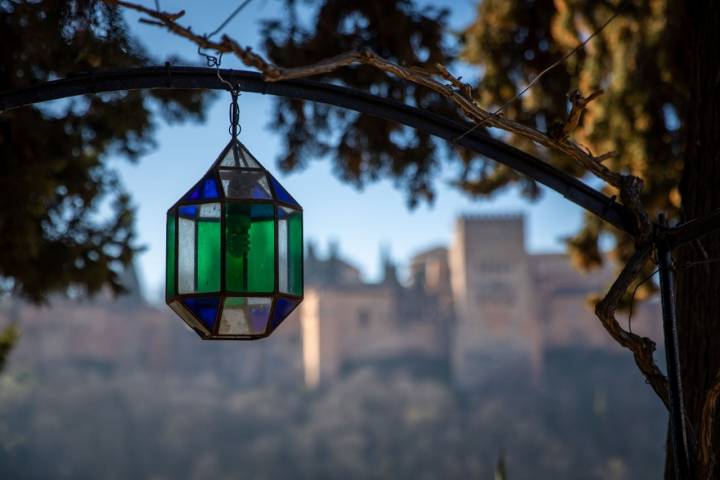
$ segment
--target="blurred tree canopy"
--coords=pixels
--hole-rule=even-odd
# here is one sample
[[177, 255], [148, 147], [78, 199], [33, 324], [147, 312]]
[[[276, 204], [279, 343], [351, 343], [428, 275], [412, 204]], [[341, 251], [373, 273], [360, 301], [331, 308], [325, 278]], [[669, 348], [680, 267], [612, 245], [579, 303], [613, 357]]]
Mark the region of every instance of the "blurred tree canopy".
[[[677, 215], [679, 204], [677, 185], [682, 165], [678, 155], [681, 150], [688, 79], [683, 64], [683, 54], [674, 38], [681, 33], [670, 15], [668, 2], [576, 2], [564, 0], [486, 0], [479, 3], [477, 16], [460, 35], [457, 49], [442, 34], [447, 31], [447, 11], [418, 7], [409, 0], [354, 1], [318, 0], [316, 16], [306, 26], [294, 15], [267, 24], [264, 34], [267, 54], [275, 63], [287, 67], [303, 66], [351, 50], [369, 47], [381, 56], [401, 64], [430, 67], [436, 63], [453, 66], [459, 60], [477, 67], [479, 78], [475, 95], [482, 106], [491, 112], [519, 93], [531, 80], [594, 32], [614, 14], [618, 16], [591, 43], [544, 76], [534, 87], [503, 111], [509, 117], [547, 132], [565, 119], [569, 110], [566, 94], [576, 89], [585, 95], [602, 88], [606, 93], [590, 104], [574, 139], [597, 154], [615, 150], [620, 154], [606, 163], [610, 168], [639, 176], [647, 182], [643, 200], [652, 213], [662, 209]], [[286, 148], [280, 164], [287, 169], [301, 168], [311, 157], [331, 153], [340, 177], [358, 184], [382, 176], [391, 176], [407, 189], [412, 201], [432, 198], [432, 182], [440, 168], [439, 142], [451, 153], [454, 149], [423, 134], [408, 137], [401, 126], [343, 112], [332, 107], [281, 99], [276, 106], [274, 126], [284, 135]], [[438, 95], [367, 66], [327, 73], [326, 79], [416, 105], [446, 115], [457, 115]], [[486, 196], [516, 184], [530, 200], [539, 197], [538, 185], [501, 164], [456, 149], [454, 158], [462, 161], [457, 185], [472, 196]], [[597, 239], [611, 227], [588, 213], [584, 228], [567, 243], [577, 265], [586, 269], [598, 266], [602, 261]], [[515, 136], [505, 139], [581, 178], [586, 172], [576, 162]], [[618, 260], [626, 260], [633, 250], [629, 237], [618, 235]]]
[[[552, 131], [553, 126], [565, 119], [568, 109], [566, 95], [577, 89], [584, 95], [602, 89], [604, 94], [588, 105], [581, 127], [573, 135], [573, 139], [597, 154], [615, 150], [620, 155], [604, 163], [614, 171], [630, 173], [643, 179], [645, 183], [642, 200], [653, 217], [661, 210], [672, 216], [679, 214], [680, 198], [677, 187], [682, 170], [681, 154], [683, 145], [689, 71], [685, 66], [681, 44], [676, 41], [683, 29], [671, 9], [671, 2], [582, 2], [566, 0], [486, 0], [479, 5], [477, 18], [464, 32], [463, 60], [480, 67], [483, 71], [478, 89], [478, 99], [483, 106], [493, 109], [509, 100], [542, 71], [601, 27], [613, 14], [618, 16], [582, 49], [545, 75], [523, 96], [505, 109], [507, 116], [544, 131]], [[587, 214], [584, 228], [567, 243], [576, 265], [588, 269], [603, 262], [598, 246], [599, 236], [611, 228], [594, 215]], [[471, 192], [483, 193], [505, 186], [514, 181], [504, 167], [496, 166], [464, 181], [464, 186]], [[509, 140], [549, 161], [566, 171], [582, 177], [586, 172], [575, 162], [554, 152], [542, 151], [532, 143], [514, 137]], [[618, 234], [617, 258], [625, 262], [632, 252], [631, 238]], [[617, 194], [611, 187], [605, 187], [607, 195]]]
[[[381, 122], [374, 118], [322, 104], [290, 99], [277, 99], [272, 128], [279, 133], [285, 147], [279, 166], [287, 170], [301, 168], [311, 159], [328, 154], [334, 161], [335, 171], [343, 180], [359, 186], [365, 182], [390, 177], [408, 191], [411, 205], [421, 199], [432, 200], [432, 184], [439, 171], [440, 163], [437, 143], [431, 136], [392, 122]], [[284, 67], [304, 66], [348, 51], [370, 48], [383, 57], [400, 64], [430, 67], [436, 63], [450, 64], [458, 53], [446, 42], [447, 10], [431, 8], [418, 8], [411, 0], [378, 0], [370, 2], [361, 0], [310, 2], [318, 6], [316, 14], [309, 22], [300, 21], [295, 0], [287, 0], [289, 15], [282, 19], [266, 22], [262, 31], [264, 48], [270, 60]], [[319, 77], [449, 116], [457, 116], [455, 109], [438, 94], [386, 74], [372, 67], [362, 66], [356, 68], [339, 70]]]
[[[82, 97], [10, 111], [0, 115], [0, 157], [3, 161], [0, 176], [0, 290], [11, 290], [35, 302], [43, 301], [49, 293], [73, 290], [91, 295], [105, 286], [120, 293], [119, 271], [131, 261], [134, 253], [133, 208], [114, 171], [108, 165], [108, 158], [115, 153], [135, 160], [153, 146], [152, 136], [158, 113], [167, 120], [202, 119], [207, 96], [198, 91], [135, 91]], [[0, 1], [0, 90], [8, 90], [63, 77], [74, 72], [96, 69], [127, 68], [154, 62], [130, 35], [120, 12], [96, 0], [48, 0], [37, 2]]]

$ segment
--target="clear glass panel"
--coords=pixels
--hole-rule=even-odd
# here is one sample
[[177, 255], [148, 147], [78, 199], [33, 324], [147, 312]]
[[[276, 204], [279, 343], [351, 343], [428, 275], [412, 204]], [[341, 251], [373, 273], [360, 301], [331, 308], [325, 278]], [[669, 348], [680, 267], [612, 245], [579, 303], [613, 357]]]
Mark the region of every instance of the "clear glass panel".
[[219, 297], [191, 297], [182, 300], [182, 304], [211, 332], [212, 332], [216, 319], [219, 303]]
[[220, 163], [220, 166], [229, 167], [239, 167], [236, 161], [233, 152], [232, 144], [228, 146], [226, 151]]
[[208, 336], [209, 332], [199, 321], [177, 300], [170, 303], [169, 306], [180, 318], [184, 320], [187, 325], [191, 328], [195, 330], [199, 330]]
[[219, 170], [219, 174], [225, 195], [229, 198], [266, 199], [272, 199], [266, 176], [264, 171], [223, 170]]
[[237, 297], [225, 298], [219, 329], [219, 335], [256, 335], [263, 334], [266, 330], [272, 298]]
[[258, 161], [254, 157], [247, 149], [244, 145], [239, 142], [233, 141], [231, 148], [228, 149], [220, 163], [220, 166], [226, 167], [245, 168], [262, 168]]
[[187, 293], [193, 293], [195, 289], [195, 221], [185, 218], [179, 218], [178, 223], [178, 291], [180, 294]]
[[302, 211], [279, 206], [278, 235], [279, 291], [285, 293], [301, 296], [303, 295], [303, 256], [302, 233]]
[[176, 292], [175, 278], [176, 272], [176, 217], [173, 215], [167, 215], [166, 236], [166, 300], [174, 296]]
[[242, 143], [239, 143], [239, 147], [238, 150], [240, 166], [247, 168], [262, 168], [258, 161], [255, 158]]
[[220, 207], [219, 203], [183, 206], [179, 208], [181, 215], [178, 228], [179, 245], [178, 250], [178, 292], [181, 294], [198, 292], [203, 293], [218, 292], [220, 288], [221, 276], [221, 236]]
[[295, 308], [300, 302], [299, 300], [281, 297], [275, 300], [275, 305], [272, 317], [271, 324], [273, 329], [277, 327]]
[[226, 261], [225, 268], [227, 290], [239, 292], [272, 292], [274, 288], [275, 268], [275, 232], [274, 209], [273, 205], [267, 204], [257, 204], [232, 203], [226, 205], [226, 245]]

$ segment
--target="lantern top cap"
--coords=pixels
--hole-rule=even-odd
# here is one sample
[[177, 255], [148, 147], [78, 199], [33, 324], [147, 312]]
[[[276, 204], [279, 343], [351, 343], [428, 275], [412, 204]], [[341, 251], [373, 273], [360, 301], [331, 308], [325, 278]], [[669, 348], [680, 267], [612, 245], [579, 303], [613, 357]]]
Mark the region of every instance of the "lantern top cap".
[[[172, 213], [176, 207], [183, 205], [193, 205], [217, 202], [270, 202], [282, 207], [302, 211], [302, 207], [277, 180], [249, 151], [241, 142], [233, 137], [225, 147], [210, 168], [199, 182], [194, 185], [167, 213]], [[278, 214], [282, 216], [282, 208]]]

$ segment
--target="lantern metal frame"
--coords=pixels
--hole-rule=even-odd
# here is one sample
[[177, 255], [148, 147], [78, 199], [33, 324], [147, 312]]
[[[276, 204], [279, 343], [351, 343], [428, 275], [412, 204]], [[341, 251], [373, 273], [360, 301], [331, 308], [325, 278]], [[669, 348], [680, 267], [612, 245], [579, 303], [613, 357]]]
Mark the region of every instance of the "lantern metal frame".
[[[256, 340], [268, 337], [298, 306], [304, 300], [304, 279], [300, 284], [300, 295], [280, 291], [279, 232], [278, 223], [280, 219], [279, 208], [287, 208], [298, 212], [303, 216], [303, 208], [284, 188], [266, 168], [249, 151], [238, 139], [232, 138], [205, 174], [167, 210], [166, 218], [169, 223], [172, 215], [175, 225], [173, 271], [174, 278], [173, 282], [174, 292], [170, 296], [166, 285], [166, 304], [193, 330], [204, 340]], [[238, 291], [228, 289], [226, 279], [226, 236], [227, 228], [226, 213], [228, 204], [251, 205], [273, 205], [274, 238], [273, 255], [273, 291]], [[180, 208], [184, 206], [199, 206], [220, 204], [220, 287], [218, 291], [208, 292], [179, 293], [179, 264], [180, 260], [179, 235]], [[219, 331], [226, 298], [272, 298], [268, 313], [265, 331], [260, 334], [221, 334]], [[230, 198], [223, 189], [220, 171], [225, 169], [246, 172], [261, 173], [269, 188], [271, 199], [255, 198]], [[171, 305], [176, 301], [192, 314], [181, 300], [188, 298], [209, 298], [218, 298], [218, 307], [211, 330], [198, 319], [192, 324]], [[231, 149], [244, 149], [260, 167], [222, 167], [221, 163]], [[218, 190], [218, 198], [195, 200], [188, 198], [199, 185], [209, 177], [214, 180]], [[279, 321], [273, 323], [279, 299], [295, 302]], [[300, 226], [300, 279], [304, 278], [304, 253], [303, 249], [304, 227], [301, 219]], [[275, 185], [280, 187], [294, 203], [278, 198]], [[195, 238], [197, 246], [197, 228]], [[233, 153], [236, 159], [238, 153]]]

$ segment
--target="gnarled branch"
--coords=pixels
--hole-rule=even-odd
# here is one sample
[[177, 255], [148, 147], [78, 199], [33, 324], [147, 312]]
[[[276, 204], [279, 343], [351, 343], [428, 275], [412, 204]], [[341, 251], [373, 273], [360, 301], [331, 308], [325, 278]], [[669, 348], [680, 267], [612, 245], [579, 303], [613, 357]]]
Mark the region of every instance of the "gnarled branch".
[[669, 403], [667, 379], [654, 362], [653, 355], [657, 345], [649, 338], [640, 336], [622, 328], [615, 317], [615, 312], [623, 296], [640, 273], [651, 253], [654, 246], [649, 242], [639, 246], [608, 291], [604, 298], [596, 304], [595, 313], [614, 340], [622, 346], [632, 351], [636, 363], [648, 382], [656, 393], [667, 407]]

